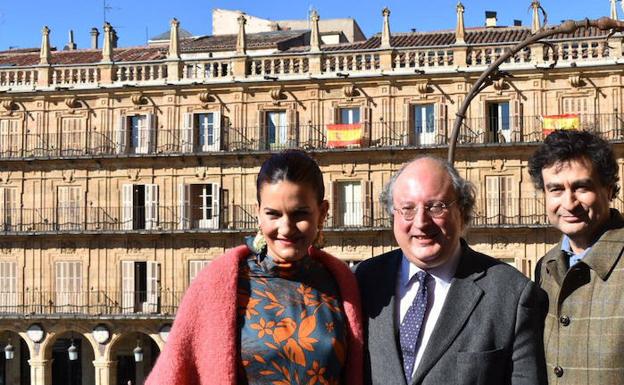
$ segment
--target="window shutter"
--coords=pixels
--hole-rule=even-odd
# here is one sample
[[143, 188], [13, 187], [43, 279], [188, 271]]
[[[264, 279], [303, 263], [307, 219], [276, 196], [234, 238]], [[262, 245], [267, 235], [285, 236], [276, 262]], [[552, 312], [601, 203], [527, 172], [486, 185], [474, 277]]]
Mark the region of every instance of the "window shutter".
[[66, 229], [69, 223], [69, 194], [70, 186], [57, 186], [57, 219], [56, 224], [58, 229]]
[[134, 301], [135, 297], [135, 278], [134, 267], [135, 263], [132, 261], [122, 261], [122, 313], [133, 313], [135, 309], [135, 305]]
[[266, 111], [259, 109], [257, 118], [258, 126], [258, 147], [255, 149], [266, 149], [268, 145], [266, 140], [267, 136], [266, 117]]
[[214, 141], [212, 146], [212, 150], [215, 151], [220, 151], [221, 149], [221, 139], [222, 121], [222, 117], [220, 112], [213, 112], [213, 129]]
[[146, 303], [144, 306], [143, 311], [149, 313], [158, 313], [159, 295], [160, 267], [158, 262], [147, 261], [147, 288]]
[[372, 109], [366, 106], [362, 106], [360, 109], [360, 122], [362, 125], [362, 136], [361, 145], [364, 147], [370, 146], [371, 132], [371, 117]]
[[66, 271], [67, 265], [65, 262], [56, 262], [56, 305], [61, 306], [66, 305], [68, 301], [67, 275], [68, 275]]
[[181, 182], [178, 186], [178, 197], [179, 201], [178, 208], [178, 229], [182, 230], [190, 228], [190, 185], [186, 185]]
[[10, 227], [9, 218], [10, 218], [9, 211], [9, 207], [7, 203], [6, 193], [7, 189], [0, 186], [0, 225], [1, 223], [0, 231], [9, 231]]
[[206, 260], [193, 260], [189, 261], [189, 274], [188, 281], [189, 285], [197, 276], [202, 269], [209, 264], [210, 261]]
[[499, 178], [496, 176], [486, 176], [486, 208], [485, 212], [487, 224], [499, 224], [500, 205], [499, 207], [500, 199], [500, 193]]
[[342, 210], [342, 208], [340, 204], [340, 200], [338, 190], [338, 182], [334, 181], [330, 181], [331, 197], [331, 211], [328, 219], [329, 219], [328, 227], [337, 227], [340, 222], [339, 220]]
[[126, 144], [127, 136], [127, 117], [124, 115], [122, 115], [117, 118], [116, 137], [117, 153], [120, 154], [126, 153], [127, 149], [127, 142]]
[[363, 225], [370, 228], [373, 224], [372, 196], [372, 181], [365, 180], [361, 182], [362, 186], [361, 187], [362, 192], [363, 220]]
[[298, 140], [298, 111], [296, 110], [290, 109], [286, 111], [287, 128], [286, 126], [287, 134], [287, 142], [286, 146], [289, 148], [293, 148], [297, 147]]
[[121, 227], [124, 230], [133, 230], [133, 184], [123, 184], [122, 187], [122, 195], [121, 222], [122, 220]]
[[399, 144], [406, 146], [414, 143], [414, 134], [413, 129], [414, 125], [413, 116], [413, 106], [406, 102], [403, 106], [403, 119], [400, 125], [400, 130], [398, 130], [400, 134], [401, 139], [397, 138]]
[[0, 262], [0, 309], [5, 312], [15, 312], [18, 306], [17, 299], [17, 278], [16, 274], [17, 270], [17, 266], [16, 262], [10, 261]]
[[155, 119], [154, 114], [150, 113], [144, 115], [143, 119], [139, 119], [138, 135], [139, 139], [138, 147], [136, 150], [137, 153], [143, 154], [147, 154], [153, 152], [153, 147], [155, 143]]
[[228, 228], [230, 215], [229, 214], [229, 190], [221, 188], [220, 191], [220, 200], [221, 208], [219, 214], [220, 226], [225, 229]]
[[181, 151], [185, 153], [192, 153], [194, 149], [193, 120], [193, 113], [184, 113], [183, 131], [181, 136], [182, 138], [182, 144]]
[[212, 186], [212, 228], [217, 229], [219, 228], [220, 214], [220, 192], [219, 185], [213, 182]]
[[158, 228], [158, 185], [154, 184], [145, 184], [145, 222], [146, 230], [153, 230]]

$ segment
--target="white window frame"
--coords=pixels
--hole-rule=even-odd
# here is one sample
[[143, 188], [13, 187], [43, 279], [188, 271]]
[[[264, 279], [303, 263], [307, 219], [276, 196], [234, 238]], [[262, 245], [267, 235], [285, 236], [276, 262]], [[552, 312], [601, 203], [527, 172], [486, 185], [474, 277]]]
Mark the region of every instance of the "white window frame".
[[55, 263], [55, 277], [56, 285], [55, 289], [56, 297], [55, 305], [62, 311], [71, 311], [73, 308], [82, 306], [84, 303], [82, 268], [82, 261], [59, 261]]

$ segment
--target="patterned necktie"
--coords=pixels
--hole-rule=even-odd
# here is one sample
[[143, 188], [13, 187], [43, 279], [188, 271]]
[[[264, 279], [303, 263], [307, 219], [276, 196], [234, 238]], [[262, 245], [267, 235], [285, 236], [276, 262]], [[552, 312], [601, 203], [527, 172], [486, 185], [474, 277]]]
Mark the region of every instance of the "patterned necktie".
[[419, 284], [418, 292], [411, 305], [407, 311], [401, 324], [399, 329], [401, 350], [402, 350], [403, 364], [406, 379], [408, 384], [410, 384], [415, 363], [417, 350], [416, 350], [418, 339], [427, 307], [427, 278], [431, 276], [424, 271], [420, 271], [415, 274]]

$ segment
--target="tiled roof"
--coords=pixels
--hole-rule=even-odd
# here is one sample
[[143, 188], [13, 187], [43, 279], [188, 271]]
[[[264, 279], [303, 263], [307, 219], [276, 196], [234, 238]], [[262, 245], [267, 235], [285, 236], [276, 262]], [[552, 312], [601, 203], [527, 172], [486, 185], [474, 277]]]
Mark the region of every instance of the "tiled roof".
[[[309, 30], [298, 31], [277, 31], [247, 34], [246, 39], [247, 49], [273, 49], [280, 52], [297, 53], [309, 51]], [[466, 29], [466, 41], [468, 45], [483, 44], [517, 43], [527, 38], [531, 33], [529, 27], [498, 27], [490, 28], [481, 27]], [[393, 48], [449, 46], [455, 44], [455, 31], [447, 31], [395, 33], [391, 35], [391, 44]], [[235, 51], [237, 35], [216, 35], [181, 40], [181, 52], [187, 53], [225, 51]], [[143, 46], [137, 47], [118, 48], [114, 50], [114, 61], [119, 62], [146, 61], [166, 59], [167, 46]], [[81, 49], [70, 51], [51, 51], [51, 64], [86, 64], [100, 62], [102, 57], [101, 50]], [[0, 51], [0, 66], [30, 66], [39, 64], [39, 49], [22, 49], [16, 50]], [[322, 50], [328, 52], [375, 49], [380, 47], [380, 35], [376, 34], [365, 41], [353, 43], [345, 43], [321, 46]], [[560, 34], [553, 36], [547, 40], [591, 38], [605, 37], [609, 32], [593, 28], [580, 28], [572, 34]]]
[[[488, 44], [517, 43], [527, 38], [532, 33], [529, 27], [498, 27], [490, 28], [480, 27], [466, 30], [465, 40], [467, 44], [471, 45], [476, 44]], [[455, 43], [455, 31], [450, 31], [427, 32], [397, 33], [391, 34], [391, 46], [394, 48], [447, 46]], [[329, 45], [322, 46], [322, 51], [337, 51], [371, 49], [380, 48], [381, 38], [380, 34], [376, 34], [364, 42]], [[558, 34], [551, 37], [547, 40], [600, 37], [605, 36], [609, 33], [595, 28], [580, 28], [572, 34]]]
[[[113, 55], [114, 61], [120, 62], [160, 60], [166, 58], [167, 51], [167, 47], [129, 47], [114, 49]], [[88, 64], [100, 62], [102, 59], [102, 54], [101, 50], [89, 49], [81, 49], [69, 51], [51, 51], [50, 64]], [[14, 51], [10, 50], [0, 52], [0, 66], [30, 66], [39, 64], [39, 51], [27, 53], [17, 53]]]
[[[272, 49], [285, 50], [289, 47], [302, 45], [306, 43], [306, 36], [310, 31], [296, 31], [277, 31], [246, 34], [246, 45], [247, 49]], [[236, 48], [237, 35], [233, 34], [231, 35], [224, 35], [204, 36], [194, 39], [189, 39], [181, 41], [181, 52], [188, 52], [234, 51]]]

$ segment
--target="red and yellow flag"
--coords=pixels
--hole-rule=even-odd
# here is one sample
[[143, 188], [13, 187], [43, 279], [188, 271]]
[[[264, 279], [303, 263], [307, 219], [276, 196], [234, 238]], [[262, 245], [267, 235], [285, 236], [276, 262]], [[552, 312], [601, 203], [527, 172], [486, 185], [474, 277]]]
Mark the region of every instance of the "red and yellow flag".
[[562, 114], [560, 115], [549, 115], [543, 116], [543, 132], [544, 136], [549, 135], [552, 131], [557, 130], [580, 129], [580, 114]]
[[331, 124], [327, 126], [327, 144], [329, 148], [336, 148], [354, 146], [360, 146], [363, 134], [362, 129], [362, 123], [356, 123], [354, 124]]

